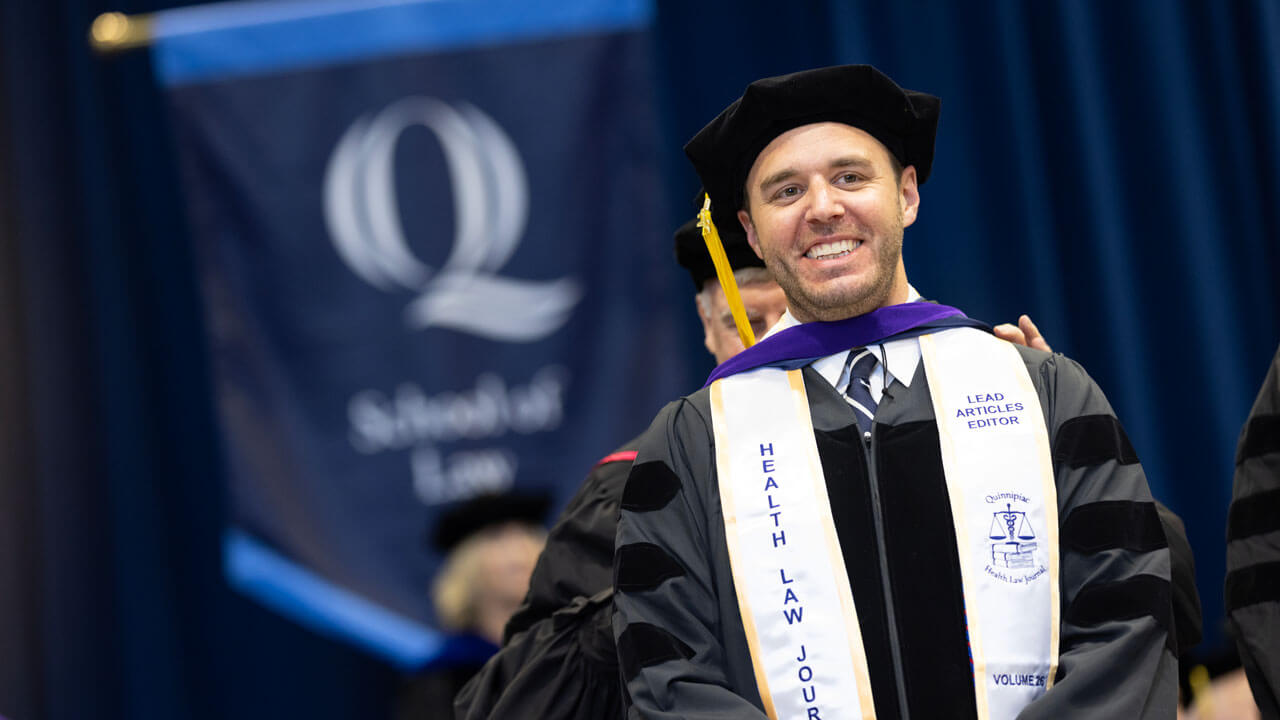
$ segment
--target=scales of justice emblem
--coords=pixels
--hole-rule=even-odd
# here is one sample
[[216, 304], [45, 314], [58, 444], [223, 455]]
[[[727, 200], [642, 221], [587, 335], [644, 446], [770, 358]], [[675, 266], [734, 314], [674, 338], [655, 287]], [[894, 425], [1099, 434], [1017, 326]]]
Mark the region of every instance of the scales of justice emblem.
[[1034, 564], [1034, 553], [1037, 547], [1034, 532], [1026, 519], [1024, 511], [1013, 511], [1010, 504], [1006, 504], [1006, 510], [994, 512], [989, 537], [1000, 542], [991, 543], [992, 561], [993, 565], [1010, 569], [1019, 569], [1032, 568]]

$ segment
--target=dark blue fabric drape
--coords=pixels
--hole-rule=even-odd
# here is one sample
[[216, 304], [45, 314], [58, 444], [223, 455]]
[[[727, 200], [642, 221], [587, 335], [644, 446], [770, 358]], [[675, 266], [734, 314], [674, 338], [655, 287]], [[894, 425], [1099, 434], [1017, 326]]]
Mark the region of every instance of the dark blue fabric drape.
[[934, 176], [923, 190], [922, 222], [907, 235], [908, 273], [922, 291], [994, 321], [1030, 311], [1056, 348], [1083, 363], [1107, 392], [1143, 461], [1154, 493], [1183, 517], [1197, 555], [1198, 577], [1206, 618], [1206, 646], [1221, 642], [1223, 536], [1236, 438], [1280, 334], [1276, 279], [1280, 270], [1277, 81], [1280, 58], [1280, 16], [1274, 3], [1168, 3], [1153, 0], [1123, 3], [895, 3], [883, 13], [866, 4], [833, 3], [838, 61], [875, 63], [905, 84], [944, 98]]
[[[872, 62], [907, 86], [941, 95], [943, 107], [934, 176], [924, 188], [921, 217], [905, 238], [909, 277], [923, 293], [992, 322], [1031, 312], [1055, 346], [1083, 363], [1107, 391], [1148, 470], [1153, 490], [1185, 519], [1197, 558], [1207, 635], [1201, 654], [1220, 648], [1225, 517], [1236, 436], [1280, 337], [1280, 192], [1280, 4], [1268, 0], [1087, 2], [1058, 0], [753, 3], [659, 1], [655, 52], [668, 150], [662, 158], [674, 228], [698, 185], [678, 147], [753, 78], [834, 62]], [[0, 509], [0, 521], [21, 515], [30, 534], [0, 554], [0, 573], [23, 581], [0, 592], [0, 639], [35, 635], [36, 642], [0, 643], [0, 715], [16, 718], [386, 718], [397, 678], [373, 659], [295, 627], [226, 589], [217, 562], [225, 511], [199, 303], [164, 112], [143, 53], [106, 60], [91, 56], [83, 40], [92, 17], [105, 10], [146, 11], [177, 3], [29, 0], [0, 4], [0, 166], [4, 231], [16, 252], [16, 305], [4, 308], [6, 327], [22, 328], [22, 358], [3, 374], [25, 376], [26, 408], [0, 407], [31, 436], [30, 458], [0, 455], [1, 498], [19, 498], [26, 506]], [[700, 365], [686, 384], [695, 387], [708, 367], [690, 311], [686, 353]]]

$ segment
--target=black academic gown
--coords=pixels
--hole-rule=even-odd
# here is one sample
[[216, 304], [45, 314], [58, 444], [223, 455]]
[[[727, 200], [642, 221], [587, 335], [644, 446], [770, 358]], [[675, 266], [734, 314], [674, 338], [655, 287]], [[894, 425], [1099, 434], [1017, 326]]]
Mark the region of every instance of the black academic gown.
[[1227, 568], [1225, 598], [1229, 621], [1252, 691], [1264, 718], [1268, 720], [1280, 718], [1280, 354], [1278, 350], [1242, 432], [1238, 446], [1232, 500], [1228, 523]]
[[[928, 385], [920, 364], [908, 387], [895, 380], [877, 408], [871, 448], [864, 446], [851, 407], [818, 373], [806, 367], [804, 379], [836, 528], [857, 606], [878, 718], [966, 718], [976, 714], [954, 532]], [[1086, 717], [1140, 719], [1173, 717], [1177, 695], [1167, 543], [1138, 458], [1100, 390], [1077, 364], [1063, 357], [1019, 347], [1043, 406], [1051, 441], [1059, 509], [1062, 615], [1057, 684], [1019, 716], [1028, 719]], [[623, 498], [615, 566], [615, 632], [633, 718], [764, 718], [734, 589], [716, 478], [708, 393], [706, 388], [666, 407], [645, 434]]]

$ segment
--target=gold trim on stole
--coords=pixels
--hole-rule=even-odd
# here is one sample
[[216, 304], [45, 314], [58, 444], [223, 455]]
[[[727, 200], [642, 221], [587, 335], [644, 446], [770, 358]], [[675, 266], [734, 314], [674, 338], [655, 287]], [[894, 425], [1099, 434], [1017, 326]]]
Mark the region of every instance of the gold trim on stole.
[[[1060, 583], [1060, 545], [1059, 540], [1060, 532], [1056, 484], [1051, 458], [1051, 449], [1047, 421], [1043, 431], [1036, 434], [1043, 497], [1053, 498], [1054, 502], [1046, 502], [1044, 507], [1046, 528], [1049, 536], [1048, 559], [1049, 574], [1055, 584], [1054, 591], [1050, 593], [1050, 632], [1049, 651], [1050, 663], [1046, 679], [1045, 692], [1049, 691], [1053, 686], [1058, 667], [1060, 643], [1061, 602]], [[1043, 418], [1044, 412], [1030, 375], [1026, 372], [1018, 374], [1020, 387], [1035, 404], [1035, 416]]]

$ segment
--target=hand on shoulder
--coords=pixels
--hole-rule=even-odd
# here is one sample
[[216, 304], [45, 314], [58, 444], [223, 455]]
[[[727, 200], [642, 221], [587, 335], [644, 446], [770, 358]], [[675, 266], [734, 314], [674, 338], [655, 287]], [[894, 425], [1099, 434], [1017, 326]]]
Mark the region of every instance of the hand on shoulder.
[[1024, 314], [1019, 317], [1018, 325], [1005, 323], [994, 327], [994, 334], [1001, 339], [1016, 344], [1052, 353], [1052, 349], [1029, 316]]

